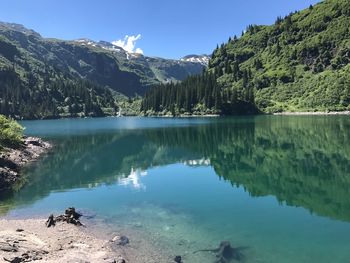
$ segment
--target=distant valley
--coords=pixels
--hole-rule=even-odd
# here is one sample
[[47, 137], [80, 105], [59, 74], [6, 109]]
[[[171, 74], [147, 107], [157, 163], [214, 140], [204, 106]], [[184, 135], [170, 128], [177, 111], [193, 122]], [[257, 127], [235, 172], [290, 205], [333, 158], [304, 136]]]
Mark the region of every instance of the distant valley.
[[201, 73], [206, 66], [209, 60], [208, 56], [193, 55], [177, 60], [149, 57], [134, 53], [130, 53], [119, 47], [105, 41], [96, 42], [88, 39], [80, 39], [70, 41], [44, 38], [38, 33], [21, 25], [0, 22], [0, 74], [1, 94], [0, 113], [19, 118], [44, 118], [72, 116], [90, 116], [113, 115], [119, 109], [111, 97], [115, 97], [119, 100], [128, 97], [142, 96], [150, 86], [184, 80], [187, 76]]

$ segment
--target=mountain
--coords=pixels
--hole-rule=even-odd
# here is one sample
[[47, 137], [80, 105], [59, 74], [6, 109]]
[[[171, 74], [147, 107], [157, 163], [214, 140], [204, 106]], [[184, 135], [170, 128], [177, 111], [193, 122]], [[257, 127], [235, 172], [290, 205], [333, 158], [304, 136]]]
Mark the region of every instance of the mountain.
[[208, 65], [210, 58], [210, 56], [206, 55], [195, 55], [191, 54], [193, 55], [188, 55], [180, 59], [182, 61], [197, 63], [199, 63], [205, 66], [209, 66]]
[[211, 72], [217, 71], [219, 75], [218, 81], [224, 89], [232, 89], [241, 90], [247, 80], [248, 86], [254, 89], [255, 95], [255, 102], [259, 109], [265, 112], [296, 111], [322, 111], [333, 110], [337, 111], [349, 109], [350, 97], [350, 69], [349, 65], [350, 51], [350, 2], [345, 0], [326, 0], [305, 10], [293, 13], [283, 18], [279, 17], [273, 26], [258, 26], [254, 25], [248, 26], [245, 34], [238, 39], [232, 39], [214, 51], [213, 58], [209, 66]]
[[[215, 49], [209, 62], [207, 72], [197, 79], [190, 77], [181, 84], [173, 85], [164, 85], [165, 89], [156, 87], [147, 94], [143, 104], [144, 113], [157, 111], [167, 114], [171, 112], [236, 114], [241, 113], [253, 113], [253, 106], [259, 111], [270, 113], [285, 111], [340, 111], [350, 109], [350, 6], [350, 2], [345, 0], [327, 0], [301, 11], [292, 13], [283, 18], [278, 17], [275, 24], [269, 26], [249, 25], [240, 38], [235, 36], [225, 43]], [[181, 96], [186, 102], [178, 101]]]
[[128, 96], [143, 95], [150, 86], [162, 83], [181, 80], [192, 74], [197, 74], [203, 71], [204, 66], [200, 63], [147, 57], [139, 54], [130, 53], [105, 41], [96, 42], [88, 39], [81, 39], [70, 41], [43, 38], [40, 34], [21, 25], [0, 22], [0, 113], [18, 118], [48, 118], [68, 116], [99, 116], [116, 114], [118, 110], [115, 100]]
[[[191, 75], [195, 75], [201, 73], [206, 66], [207, 68], [207, 63], [203, 63], [206, 57], [207, 56], [198, 56], [199, 60], [186, 60], [182, 59], [178, 60], [155, 57], [148, 57], [141, 54], [126, 52], [124, 49], [106, 41], [101, 41], [97, 42], [87, 39], [79, 39], [74, 41], [76, 43], [85, 46], [95, 48], [100, 48], [110, 53], [117, 59], [123, 70], [134, 72], [141, 77], [141, 82], [143, 82], [147, 85], [141, 87], [143, 88], [137, 92], [139, 95], [143, 95], [145, 91], [145, 87], [147, 88], [149, 84], [175, 82], [180, 81]], [[133, 94], [129, 94], [129, 91], [125, 91], [124, 94], [129, 95], [135, 95]]]

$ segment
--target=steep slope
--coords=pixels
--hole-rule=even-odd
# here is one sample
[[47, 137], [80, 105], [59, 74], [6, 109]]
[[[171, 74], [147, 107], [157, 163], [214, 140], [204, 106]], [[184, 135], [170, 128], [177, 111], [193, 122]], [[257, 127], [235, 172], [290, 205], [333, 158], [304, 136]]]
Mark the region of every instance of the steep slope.
[[[127, 72], [136, 74], [139, 78], [139, 84], [136, 86], [134, 82], [130, 87], [126, 87], [121, 90], [110, 85], [114, 89], [127, 95], [132, 97], [136, 93], [142, 96], [147, 88], [148, 87], [155, 84], [181, 81], [190, 75], [200, 74], [207, 65], [203, 64], [202, 61], [193, 61], [180, 59], [180, 60], [167, 59], [155, 57], [149, 57], [134, 53], [130, 53], [119, 47], [114, 45], [109, 42], [103, 41], [96, 42], [88, 39], [79, 39], [68, 43], [74, 43], [75, 45], [87, 47], [100, 52], [109, 54], [116, 60], [120, 70]], [[95, 68], [93, 64], [90, 68]], [[85, 63], [89, 63], [89, 59], [88, 61]]]
[[278, 18], [273, 26], [258, 26], [252, 25], [248, 27], [245, 34], [239, 39], [235, 38], [215, 50], [212, 59], [209, 64], [209, 71], [214, 72], [218, 75], [218, 81], [224, 89], [240, 91], [246, 86], [254, 88], [256, 105], [262, 110], [267, 112], [286, 111], [306, 111], [345, 110], [349, 109], [350, 97], [350, 69], [349, 65], [350, 51], [350, 2], [345, 0], [326, 0], [305, 10], [291, 14], [283, 18]]
[[18, 118], [49, 118], [67, 116], [102, 116], [108, 114], [116, 114], [117, 110], [116, 101], [124, 95], [129, 96], [142, 95], [149, 86], [163, 82], [181, 80], [191, 74], [197, 74], [203, 70], [203, 64], [145, 57], [141, 55], [131, 54], [105, 41], [96, 42], [85, 39], [70, 41], [43, 38], [36, 32], [21, 25], [0, 22], [0, 113]]
[[326, 0], [305, 10], [293, 13], [283, 18], [277, 18], [276, 23], [270, 26], [264, 26], [250, 25], [240, 38], [234, 37], [214, 50], [206, 72], [200, 77], [190, 77], [180, 84], [157, 87], [148, 92], [142, 105], [144, 113], [148, 114], [159, 112], [163, 114], [176, 114], [180, 113], [200, 114], [207, 113], [230, 114], [248, 114], [260, 111], [271, 113], [285, 111], [326, 111], [330, 110], [339, 111], [350, 110], [350, 2], [345, 0]]
[[39, 55], [36, 48], [31, 48], [30, 42], [36, 40], [37, 35], [23, 29], [23, 31], [7, 31], [28, 47], [28, 51], [23, 49], [20, 45], [10, 41], [1, 34], [0, 37], [0, 113], [17, 118], [24, 118], [28, 119], [39, 118], [52, 118], [70, 116], [103, 116], [106, 114], [114, 114], [117, 109], [111, 90], [87, 80], [82, 80], [75, 77], [70, 72], [66, 72], [53, 65], [38, 59]]

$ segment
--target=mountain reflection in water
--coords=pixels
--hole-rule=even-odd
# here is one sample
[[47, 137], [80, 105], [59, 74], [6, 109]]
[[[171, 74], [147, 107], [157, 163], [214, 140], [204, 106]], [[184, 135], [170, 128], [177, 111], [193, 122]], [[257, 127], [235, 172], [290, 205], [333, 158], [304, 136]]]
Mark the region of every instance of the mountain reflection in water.
[[104, 184], [115, 184], [130, 185], [136, 189], [147, 191], [147, 185], [142, 184], [142, 178], [150, 168], [169, 164], [180, 163], [191, 166], [212, 166], [218, 176], [231, 183], [233, 187], [242, 186], [254, 197], [271, 195], [276, 197], [280, 203], [284, 203], [290, 206], [304, 207], [312, 213], [350, 222], [350, 143], [348, 133], [350, 126], [350, 120], [345, 117], [282, 117], [257, 117], [215, 120], [197, 125], [112, 131], [100, 133], [54, 137], [49, 137], [55, 144], [54, 152], [49, 155], [42, 161], [27, 169], [25, 173], [28, 182], [22, 190], [3, 197], [0, 204], [9, 209], [20, 204], [31, 203], [46, 196], [52, 191], [64, 191], [69, 189], [95, 187]]

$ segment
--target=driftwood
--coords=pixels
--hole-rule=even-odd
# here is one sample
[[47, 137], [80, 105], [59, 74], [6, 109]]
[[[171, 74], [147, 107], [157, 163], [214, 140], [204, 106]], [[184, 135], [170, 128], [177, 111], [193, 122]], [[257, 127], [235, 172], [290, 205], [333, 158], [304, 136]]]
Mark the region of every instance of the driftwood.
[[228, 263], [234, 261], [232, 260], [240, 261], [244, 260], [245, 256], [242, 252], [242, 250], [246, 249], [246, 247], [232, 247], [229, 241], [222, 241], [217, 249], [208, 249], [198, 250], [193, 253], [202, 252], [210, 252], [215, 253], [217, 258], [219, 258], [214, 262], [217, 263]]
[[46, 226], [48, 227], [55, 226], [55, 220], [53, 214], [51, 214], [47, 220], [46, 222]]
[[52, 215], [51, 214], [46, 222], [46, 226], [48, 227], [55, 226], [56, 222], [65, 222], [71, 224], [73, 224], [78, 226], [82, 226], [84, 225], [80, 222], [80, 218], [82, 215], [77, 212], [76, 211], [74, 207], [72, 207], [65, 210], [65, 214], [64, 215], [60, 215], [56, 217], [55, 217]]

